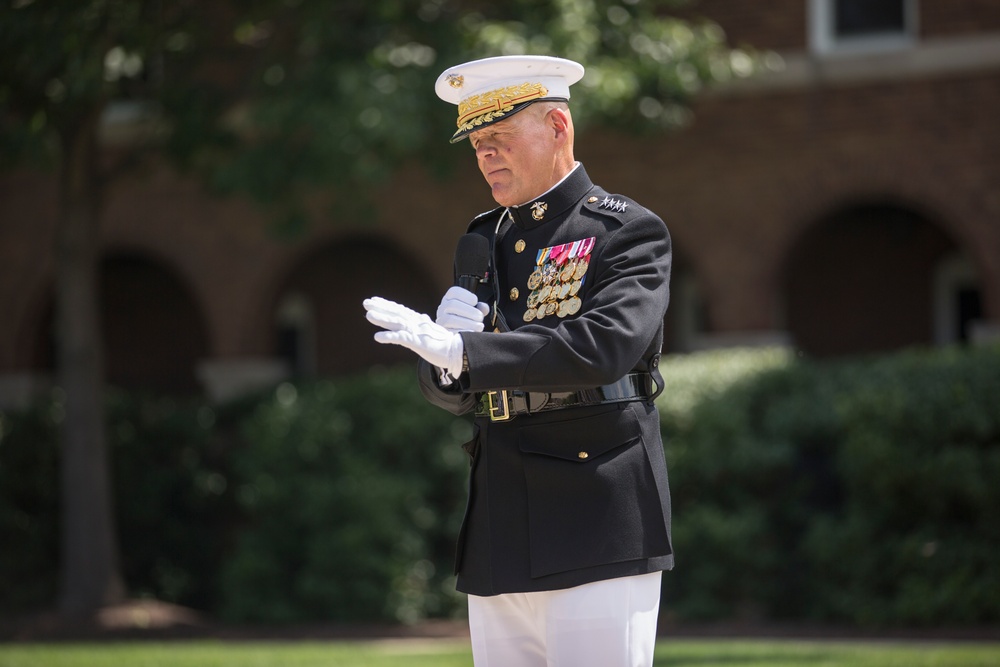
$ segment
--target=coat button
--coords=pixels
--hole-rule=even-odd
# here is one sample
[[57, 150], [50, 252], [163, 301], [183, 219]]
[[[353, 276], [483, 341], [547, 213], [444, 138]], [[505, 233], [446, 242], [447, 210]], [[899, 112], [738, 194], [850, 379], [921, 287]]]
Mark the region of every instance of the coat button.
[[582, 451], [578, 453], [578, 458], [582, 460], [588, 458], [589, 456], [588, 452], [584, 451]]
[[517, 287], [511, 289], [509, 294], [510, 298], [511, 301], [515, 301], [517, 300], [519, 296], [519, 291]]
[[526, 243], [522, 238], [515, 243], [515, 253], [521, 253], [526, 249]]

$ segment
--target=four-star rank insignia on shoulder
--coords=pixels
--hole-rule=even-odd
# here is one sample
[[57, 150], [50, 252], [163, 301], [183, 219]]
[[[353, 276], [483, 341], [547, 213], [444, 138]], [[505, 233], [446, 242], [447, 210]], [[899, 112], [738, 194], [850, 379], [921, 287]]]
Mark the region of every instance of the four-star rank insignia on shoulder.
[[598, 207], [620, 212], [624, 212], [628, 206], [628, 202], [610, 197], [611, 196], [605, 196], [598, 205]]
[[539, 250], [536, 259], [536, 268], [528, 278], [527, 287], [531, 291], [527, 299], [527, 309], [522, 317], [525, 322], [539, 320], [554, 314], [561, 318], [576, 314], [582, 306], [582, 300], [578, 294], [585, 280], [590, 261], [590, 255], [595, 243], [595, 237], [588, 238]]

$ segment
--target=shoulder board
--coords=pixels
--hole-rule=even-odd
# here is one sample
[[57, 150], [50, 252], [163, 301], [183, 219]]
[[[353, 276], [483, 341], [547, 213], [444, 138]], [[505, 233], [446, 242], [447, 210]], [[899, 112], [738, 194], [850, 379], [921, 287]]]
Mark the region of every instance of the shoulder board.
[[472, 231], [477, 226], [489, 221], [495, 222], [500, 211], [502, 211], [504, 207], [498, 207], [479, 214], [469, 223], [467, 231]]

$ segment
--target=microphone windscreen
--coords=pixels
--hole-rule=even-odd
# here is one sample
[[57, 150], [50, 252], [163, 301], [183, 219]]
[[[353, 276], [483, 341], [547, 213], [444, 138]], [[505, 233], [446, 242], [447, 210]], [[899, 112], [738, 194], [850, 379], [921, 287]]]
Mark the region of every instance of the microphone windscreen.
[[490, 255], [489, 241], [483, 235], [468, 233], [459, 238], [456, 250], [455, 259], [456, 275], [461, 276], [475, 276], [480, 279], [484, 278], [488, 270]]

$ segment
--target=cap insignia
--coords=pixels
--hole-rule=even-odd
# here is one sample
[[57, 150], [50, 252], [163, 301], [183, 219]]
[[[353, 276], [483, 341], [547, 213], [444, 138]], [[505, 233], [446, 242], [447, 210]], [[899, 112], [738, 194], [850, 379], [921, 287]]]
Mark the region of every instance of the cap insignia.
[[540, 201], [535, 201], [531, 206], [533, 219], [540, 221], [544, 216], [547, 209], [547, 204]]
[[456, 89], [461, 88], [464, 84], [464, 78], [462, 75], [450, 74], [447, 77], [447, 82], [451, 87]]
[[515, 105], [545, 97], [548, 93], [548, 89], [540, 83], [528, 83], [501, 88], [469, 97], [458, 104], [458, 116], [457, 125], [460, 131], [464, 131], [478, 125], [491, 122], [511, 111]]

